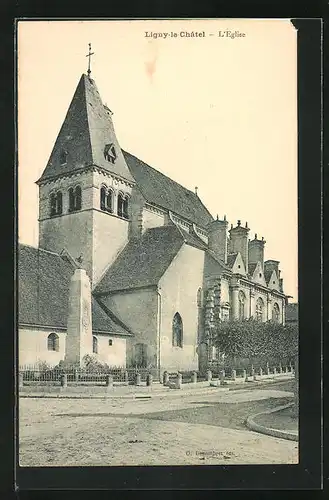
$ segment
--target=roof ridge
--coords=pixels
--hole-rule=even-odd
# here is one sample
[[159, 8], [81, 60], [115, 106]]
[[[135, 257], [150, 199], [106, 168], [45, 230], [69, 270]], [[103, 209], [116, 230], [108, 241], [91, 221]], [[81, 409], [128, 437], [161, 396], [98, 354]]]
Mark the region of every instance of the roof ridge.
[[[177, 181], [173, 179], [159, 170], [157, 168], [153, 167], [147, 163], [131, 153], [123, 149], [122, 148], [122, 152], [125, 154], [128, 154], [133, 157], [137, 160], [145, 165], [149, 168], [155, 171], [167, 179], [183, 188], [185, 190], [192, 194], [194, 196], [198, 198], [201, 203], [202, 203], [200, 199], [194, 192], [183, 185]], [[208, 211], [206, 207], [203, 205], [206, 209]]]
[[33, 249], [38, 251], [47, 253], [58, 256], [60, 258], [61, 258], [60, 254], [46, 249], [42, 248], [38, 246], [37, 247], [29, 244], [23, 243], [19, 243], [19, 246], [33, 248]]

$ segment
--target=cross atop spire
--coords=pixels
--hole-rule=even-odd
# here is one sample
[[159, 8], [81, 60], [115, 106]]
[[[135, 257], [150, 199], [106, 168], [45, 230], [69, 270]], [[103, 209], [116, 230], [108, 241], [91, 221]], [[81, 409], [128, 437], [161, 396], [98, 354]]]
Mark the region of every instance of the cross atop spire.
[[90, 70], [91, 64], [91, 56], [94, 55], [94, 52], [91, 52], [91, 43], [89, 43], [89, 51], [87, 55], [85, 56], [89, 58], [88, 61], [88, 68], [87, 72], [89, 78], [90, 77], [91, 69]]

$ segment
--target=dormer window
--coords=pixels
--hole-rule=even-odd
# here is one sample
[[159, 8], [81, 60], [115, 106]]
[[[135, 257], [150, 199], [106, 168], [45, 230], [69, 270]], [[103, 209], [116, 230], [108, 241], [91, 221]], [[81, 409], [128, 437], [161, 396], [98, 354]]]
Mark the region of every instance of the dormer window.
[[62, 166], [66, 165], [67, 161], [67, 158], [68, 154], [66, 150], [61, 150], [60, 157], [60, 162], [61, 166]]
[[117, 158], [117, 153], [115, 147], [113, 143], [106, 145], [104, 151], [104, 156], [106, 160], [113, 164], [114, 164]]

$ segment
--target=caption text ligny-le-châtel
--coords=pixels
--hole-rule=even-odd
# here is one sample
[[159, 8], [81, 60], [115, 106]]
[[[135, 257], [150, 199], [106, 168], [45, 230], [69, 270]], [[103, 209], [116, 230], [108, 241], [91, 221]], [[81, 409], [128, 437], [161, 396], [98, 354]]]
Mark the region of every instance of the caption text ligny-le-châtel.
[[208, 36], [213, 36], [229, 38], [233, 39], [236, 38], [245, 37], [246, 34], [237, 30], [234, 31], [230, 30], [221, 30], [214, 33], [207, 33], [207, 35], [205, 31], [189, 31], [191, 32], [186, 31], [172, 32], [174, 31], [168, 32], [161, 32], [145, 31], [145, 37], [150, 38], [155, 38], [153, 39], [162, 38], [164, 39], [169, 38], [175, 38], [179, 37], [188, 38], [193, 38], [197, 37], [200, 38], [204, 38]]

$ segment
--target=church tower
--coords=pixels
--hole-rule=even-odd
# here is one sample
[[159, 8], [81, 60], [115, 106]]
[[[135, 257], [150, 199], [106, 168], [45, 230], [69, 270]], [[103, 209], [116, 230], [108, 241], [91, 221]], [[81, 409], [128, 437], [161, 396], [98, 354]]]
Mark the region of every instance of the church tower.
[[37, 182], [39, 189], [39, 247], [59, 253], [65, 250], [85, 269], [94, 287], [102, 275], [128, 241], [131, 212], [130, 196], [135, 182], [129, 170], [114, 131], [111, 109], [103, 105], [95, 82], [90, 78], [90, 67], [87, 74], [82, 75], [57, 138], [46, 167], [41, 177]]

